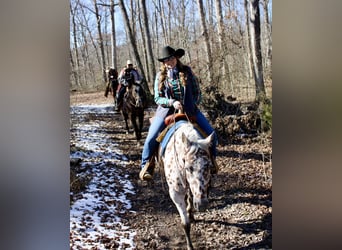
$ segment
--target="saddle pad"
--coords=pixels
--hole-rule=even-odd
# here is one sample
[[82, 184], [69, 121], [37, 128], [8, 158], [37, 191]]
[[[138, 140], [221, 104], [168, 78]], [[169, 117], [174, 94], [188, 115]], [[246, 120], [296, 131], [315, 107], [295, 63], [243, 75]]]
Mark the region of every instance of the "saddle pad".
[[177, 121], [174, 125], [170, 127], [164, 137], [160, 143], [161, 149], [161, 155], [163, 155], [167, 144], [170, 138], [174, 133], [183, 123], [187, 123], [189, 121], [181, 120], [179, 121]]

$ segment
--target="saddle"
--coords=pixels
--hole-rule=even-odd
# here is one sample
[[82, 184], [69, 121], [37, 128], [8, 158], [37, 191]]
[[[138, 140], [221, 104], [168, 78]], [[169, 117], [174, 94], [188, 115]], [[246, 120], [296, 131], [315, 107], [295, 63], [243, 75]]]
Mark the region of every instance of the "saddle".
[[[171, 124], [176, 122], [180, 120], [186, 120], [188, 119], [186, 115], [187, 114], [181, 113], [176, 113], [174, 114], [168, 115], [164, 120], [165, 125], [168, 126]], [[189, 117], [190, 122], [194, 123], [196, 121], [196, 117], [194, 116], [190, 116], [192, 117]]]
[[180, 126], [180, 125], [189, 121], [192, 123], [195, 128], [202, 136], [204, 138], [208, 136], [198, 125], [196, 122], [196, 117], [193, 116], [188, 118], [185, 113], [175, 113], [177, 114], [172, 114], [168, 116], [164, 119], [165, 125], [168, 125], [167, 126], [159, 135], [156, 139], [156, 141], [160, 143], [161, 149], [161, 154], [163, 154], [167, 144], [169, 140], [174, 133]]

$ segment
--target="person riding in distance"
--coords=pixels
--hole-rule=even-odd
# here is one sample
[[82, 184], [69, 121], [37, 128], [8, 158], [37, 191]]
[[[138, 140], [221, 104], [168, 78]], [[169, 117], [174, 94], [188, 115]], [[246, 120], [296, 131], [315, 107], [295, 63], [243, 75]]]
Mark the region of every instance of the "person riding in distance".
[[[178, 49], [176, 50], [169, 46], [167, 46], [162, 49], [161, 57], [157, 60], [161, 62], [161, 69], [156, 75], [154, 86], [154, 101], [158, 106], [154, 117], [149, 129], [148, 134], [143, 147], [141, 163], [141, 170], [138, 177], [142, 180], [151, 180], [155, 164], [153, 155], [159, 144], [156, 140], [159, 133], [166, 127], [164, 120], [167, 116], [174, 113], [175, 111], [183, 108], [185, 113], [189, 116], [195, 117], [197, 123], [206, 134], [211, 134], [214, 130], [197, 106], [201, 99], [201, 93], [196, 81], [193, 73], [190, 67], [185, 65], [179, 60], [186, 52], [182, 49]], [[217, 137], [215, 133], [215, 139], [212, 148], [211, 156], [213, 164], [212, 174], [217, 172], [216, 153]]]
[[118, 73], [116, 69], [112, 67], [110, 67], [106, 70], [108, 81], [106, 88], [106, 90], [104, 96], [107, 97], [108, 97], [108, 92], [110, 91], [113, 97], [115, 97], [117, 88], [117, 83]]
[[134, 83], [138, 83], [138, 85], [141, 81], [141, 77], [137, 70], [133, 67], [133, 64], [131, 60], [127, 60], [126, 67], [125, 67], [121, 70], [119, 75], [118, 78], [119, 84], [117, 92], [117, 98], [116, 111], [120, 111], [120, 110], [122, 106], [124, 94], [126, 92], [126, 88], [128, 84], [129, 78], [133, 78]]

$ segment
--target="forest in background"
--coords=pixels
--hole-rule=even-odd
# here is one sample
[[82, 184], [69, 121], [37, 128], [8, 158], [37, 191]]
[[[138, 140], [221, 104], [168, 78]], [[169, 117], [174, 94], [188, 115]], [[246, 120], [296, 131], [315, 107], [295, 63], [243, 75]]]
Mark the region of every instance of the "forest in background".
[[125, 66], [127, 59], [132, 60], [135, 66], [142, 74], [144, 87], [153, 93], [152, 88], [155, 75], [161, 65], [157, 59], [162, 46], [169, 45], [176, 49], [183, 48], [186, 52], [182, 62], [191, 66], [195, 74], [199, 77], [204, 101], [202, 105], [211, 110], [222, 110], [210, 116], [212, 121], [227, 114], [226, 110], [231, 110], [237, 114], [238, 110], [229, 106], [229, 101], [250, 102], [257, 102], [257, 109], [260, 116], [267, 114], [263, 119], [268, 119], [267, 123], [271, 124], [272, 76], [272, 0], [148, 0], [70, 0], [70, 89], [74, 91], [95, 91], [104, 90], [107, 82], [106, 68], [113, 67], [119, 70]]

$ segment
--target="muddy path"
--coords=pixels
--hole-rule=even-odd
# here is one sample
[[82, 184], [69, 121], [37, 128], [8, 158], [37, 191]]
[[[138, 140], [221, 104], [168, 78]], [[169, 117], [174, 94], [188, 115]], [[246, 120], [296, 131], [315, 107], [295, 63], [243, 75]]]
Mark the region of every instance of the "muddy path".
[[[220, 168], [219, 173], [213, 177], [212, 187], [209, 197], [210, 204], [206, 212], [194, 214], [196, 222], [192, 224], [191, 233], [195, 249], [272, 249], [272, 137], [264, 135], [251, 138], [242, 137], [230, 142], [225, 138], [221, 138], [219, 147], [217, 161]], [[176, 209], [168, 195], [166, 184], [163, 178], [162, 170], [157, 168], [153, 182], [149, 183], [138, 180], [140, 160], [143, 142], [146, 137], [149, 123], [148, 119], [153, 115], [153, 110], [146, 111], [142, 143], [138, 144], [133, 134], [126, 134], [124, 127], [124, 122], [120, 114], [104, 114], [91, 115], [87, 119], [94, 120], [101, 125], [104, 130], [100, 133], [106, 135], [109, 143], [117, 144], [124, 158], [116, 163], [116, 168], [120, 170], [132, 185], [133, 193], [127, 193], [127, 198], [130, 202], [132, 212], [123, 213], [122, 219], [127, 227], [134, 230], [133, 245], [119, 246], [118, 239], [107, 238], [104, 249], [186, 249], [185, 238], [180, 223], [180, 219]], [[76, 119], [73, 123], [83, 123]], [[108, 162], [111, 167], [114, 165]]]

